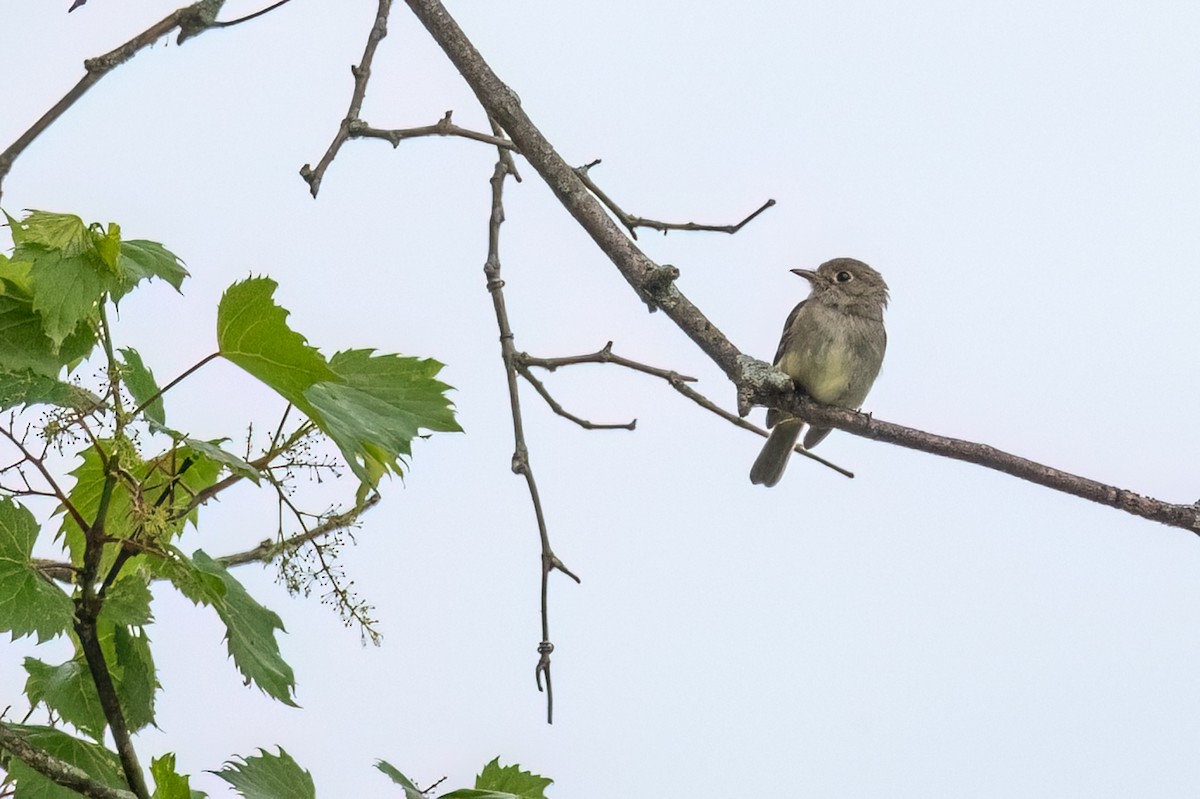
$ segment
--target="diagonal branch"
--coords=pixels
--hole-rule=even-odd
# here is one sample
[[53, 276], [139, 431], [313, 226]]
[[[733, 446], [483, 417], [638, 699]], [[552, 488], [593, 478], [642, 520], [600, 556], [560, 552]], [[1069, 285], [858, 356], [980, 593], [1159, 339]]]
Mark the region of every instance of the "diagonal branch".
[[1200, 504], [1173, 504], [1071, 474], [979, 444], [931, 434], [876, 420], [863, 414], [819, 405], [796, 395], [790, 379], [765, 361], [743, 354], [674, 284], [675, 268], [654, 263], [619, 228], [573, 168], [569, 166], [526, 115], [516, 94], [496, 76], [438, 0], [405, 0], [408, 5], [461, 74], [488, 113], [494, 117], [526, 159], [643, 301], [663, 311], [738, 387], [738, 411], [743, 416], [756, 404], [794, 412], [820, 426], [834, 427], [861, 436], [972, 463], [1159, 522], [1200, 534]]
[[140, 51], [179, 27], [178, 44], [214, 26], [215, 16], [225, 0], [199, 0], [172, 13], [108, 53], [85, 61], [84, 65], [86, 72], [84, 77], [0, 155], [0, 195], [2, 195], [2, 184], [17, 157], [43, 132], [60, 117], [94, 85], [114, 69], [127, 61]]
[[[723, 409], [699, 392], [686, 385], [697, 380], [673, 371], [650, 366], [619, 356], [612, 352], [613, 341], [609, 341], [600, 351], [583, 355], [552, 358], [535, 358], [525, 353], [517, 353], [518, 363], [525, 366], [537, 366], [553, 372], [560, 367], [587, 363], [611, 363], [662, 378], [680, 393], [702, 407], [741, 428], [765, 437], [770, 434], [761, 428]], [[855, 477], [853, 473], [797, 445], [794, 452], [840, 473], [849, 478]]]
[[137, 799], [136, 795], [128, 791], [112, 788], [95, 780], [83, 770], [44, 751], [30, 743], [12, 726], [0, 721], [0, 749], [9, 752], [30, 768], [56, 784], [69, 789], [88, 799]]
[[636, 228], [641, 227], [653, 229], [665, 234], [671, 230], [684, 231], [702, 231], [726, 233], [732, 235], [740, 231], [745, 225], [776, 204], [775, 199], [768, 199], [764, 204], [737, 223], [721, 225], [701, 224], [692, 222], [676, 223], [660, 221], [629, 214], [616, 204], [590, 177], [590, 169], [602, 163], [599, 158], [578, 168], [576, 172], [583, 183], [619, 220], [635, 241], [637, 237]]
[[611, 423], [605, 424], [595, 423], [572, 414], [556, 401], [542, 382], [532, 374], [528, 367], [516, 365], [516, 371], [531, 384], [538, 393], [546, 402], [553, 412], [573, 422], [584, 429], [591, 430], [610, 430], [615, 429], [636, 430], [636, 418], [627, 423]]

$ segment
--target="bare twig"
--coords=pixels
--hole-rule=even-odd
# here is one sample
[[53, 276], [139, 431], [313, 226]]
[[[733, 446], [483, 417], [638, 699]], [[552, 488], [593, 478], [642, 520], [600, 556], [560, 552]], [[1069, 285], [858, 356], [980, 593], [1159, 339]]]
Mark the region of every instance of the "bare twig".
[[86, 530], [89, 524], [86, 520], [62, 490], [49, 472], [41, 458], [34, 456], [14, 434], [4, 426], [0, 426], [0, 433], [19, 449], [25, 460], [32, 464], [46, 481], [51, 491], [75, 522], [79, 525], [81, 530]]
[[222, 356], [219, 351], [208, 355], [187, 369], [144, 401], [129, 414], [131, 418], [135, 417], [160, 398], [168, 391], [211, 361]]
[[613, 364], [658, 377], [669, 381], [674, 380], [696, 382], [696, 378], [684, 375], [674, 371], [651, 366], [619, 356], [612, 351], [613, 342], [609, 340], [600, 351], [582, 355], [547, 358], [539, 358], [531, 356], [524, 352], [516, 354], [517, 362], [523, 365], [540, 367], [552, 372], [561, 367], [588, 363]]
[[112, 51], [84, 62], [85, 76], [0, 155], [0, 196], [2, 196], [2, 184], [17, 157], [43, 132], [60, 117], [94, 85], [114, 69], [130, 59], [139, 51], [149, 46], [175, 29], [180, 28], [179, 44], [211, 27], [224, 0], [200, 0], [185, 7], [178, 9]]
[[290, 0], [280, 0], [267, 7], [260, 10], [233, 20], [216, 22], [211, 26], [220, 28], [231, 27], [249, 21], [266, 14], [290, 2]]
[[428, 788], [420, 789], [418, 786], [418, 792], [422, 794], [428, 794], [432, 792], [438, 786], [448, 778], [444, 776], [439, 779], [427, 787]]
[[13, 727], [0, 720], [0, 748], [9, 752], [32, 769], [56, 784], [69, 789], [89, 799], [137, 799], [136, 795], [128, 791], [112, 788], [95, 780], [81, 769], [46, 752], [30, 743]]
[[401, 141], [407, 139], [436, 136], [450, 136], [464, 138], [507, 149], [514, 149], [512, 142], [502, 136], [488, 134], [461, 127], [452, 123], [452, 111], [447, 110], [440, 120], [432, 125], [403, 129], [390, 130], [373, 128], [360, 120], [355, 120], [351, 125], [349, 133], [350, 138], [373, 138], [387, 140], [394, 147], [398, 147]]
[[280, 540], [265, 539], [252, 549], [215, 559], [226, 567], [234, 567], [254, 563], [267, 563], [283, 554], [293, 551], [308, 543], [327, 535], [353, 526], [362, 514], [376, 506], [382, 497], [378, 494], [372, 494], [361, 504], [343, 513], [332, 516], [311, 530]]
[[[767, 437], [769, 432], [724, 409], [717, 405], [704, 395], [696, 391], [681, 380], [669, 380], [671, 386], [677, 391], [702, 407], [741, 428], [753, 432], [762, 437]], [[817, 463], [821, 464], [851, 479], [855, 477], [854, 473], [812, 452], [798, 443], [793, 449], [794, 452]]]
[[350, 136], [352, 127], [360, 124], [360, 114], [371, 72], [371, 65], [379, 43], [387, 34], [387, 23], [392, 0], [379, 0], [376, 16], [368, 36], [363, 55], [359, 65], [350, 67], [354, 78], [354, 88], [347, 113], [327, 150], [315, 168], [306, 163], [300, 170], [301, 177], [309, 184], [311, 195], [316, 198], [325, 173], [340, 149]]
[[[704, 408], [737, 426], [764, 437], [768, 435], [767, 431], [721, 408], [702, 394], [689, 387], [687, 383], [696, 382], [695, 378], [683, 375], [671, 370], [665, 370], [625, 358], [612, 352], [613, 341], [609, 341], [600, 351], [583, 355], [552, 358], [535, 358], [525, 353], [517, 353], [518, 364], [529, 366], [537, 366], [552, 371], [561, 367], [587, 363], [614, 364], [664, 379], [679, 392]], [[801, 455], [851, 478], [855, 477], [853, 473], [797, 445], [793, 450]]]
[[591, 430], [622, 429], [631, 431], [636, 429], [637, 420], [634, 419], [627, 423], [595, 423], [577, 416], [567, 411], [560, 403], [556, 401], [542, 382], [525, 366], [517, 365], [516, 369], [519, 374], [529, 382], [550, 407], [553, 412], [573, 422], [584, 429]]
[[[492, 201], [488, 230], [488, 254], [484, 269], [488, 290], [492, 297], [500, 335], [501, 351], [508, 387], [515, 443], [511, 466], [513, 472], [525, 478], [535, 513], [541, 546], [541, 615], [542, 637], [538, 647], [539, 660], [534, 672], [539, 691], [545, 690], [547, 697], [547, 722], [553, 723], [553, 697], [550, 679], [550, 653], [554, 650], [550, 638], [548, 612], [548, 586], [550, 573], [558, 569], [579, 583], [579, 578], [571, 572], [553, 552], [544, 513], [530, 461], [524, 434], [517, 376], [518, 372], [513, 332], [509, 323], [504, 296], [499, 253], [500, 228], [504, 221], [503, 186], [506, 177], [516, 171], [510, 152], [504, 148], [498, 148], [498, 159], [490, 181]], [[502, 131], [493, 122], [493, 127], [497, 135]]]
[[583, 183], [618, 219], [626, 227], [633, 239], [637, 239], [636, 228], [641, 227], [653, 229], [665, 234], [670, 230], [719, 232], [733, 235], [740, 231], [745, 225], [776, 204], [775, 200], [769, 199], [756, 210], [735, 224], [713, 225], [690, 222], [684, 223], [674, 223], [655, 220], [629, 214], [617, 205], [592, 179], [589, 173], [591, 168], [603, 162], [597, 159], [576, 169], [577, 174]]

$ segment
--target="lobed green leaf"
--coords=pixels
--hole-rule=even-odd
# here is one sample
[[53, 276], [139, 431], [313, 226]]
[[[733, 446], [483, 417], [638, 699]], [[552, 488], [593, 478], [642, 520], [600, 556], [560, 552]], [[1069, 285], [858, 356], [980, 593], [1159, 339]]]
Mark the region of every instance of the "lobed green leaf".
[[[139, 406], [144, 405], [152, 397], [159, 393], [159, 388], [150, 369], [146, 367], [139, 353], [134, 348], [120, 348], [124, 368], [123, 379], [125, 385]], [[162, 397], [158, 396], [144, 408], [143, 412], [146, 418], [160, 425], [165, 425], [165, 410]]]
[[295, 683], [293, 670], [281, 657], [275, 635], [276, 631], [285, 632], [281, 619], [277, 615], [254, 600], [224, 566], [198, 549], [190, 559], [173, 549], [170, 558], [162, 560], [155, 567], [157, 572], [171, 581], [181, 593], [196, 603], [212, 607], [225, 625], [227, 649], [239, 672], [268, 695], [290, 706], [296, 706], [292, 698]]
[[386, 761], [379, 760], [375, 763], [375, 767], [390, 778], [393, 782], [401, 786], [404, 791], [404, 799], [426, 799], [426, 794], [421, 792], [417, 786], [408, 778], [396, 768]]
[[311, 409], [303, 393], [315, 383], [338, 379], [322, 355], [300, 334], [290, 329], [285, 322], [290, 313], [274, 303], [273, 294], [278, 284], [269, 278], [261, 277], [248, 279], [234, 284], [224, 294], [218, 306], [217, 329], [218, 348], [222, 355], [276, 391], [288, 401], [311, 416]]
[[315, 787], [310, 773], [300, 767], [296, 761], [280, 746], [278, 756], [259, 748], [260, 755], [240, 758], [241, 762], [229, 761], [222, 770], [213, 773], [232, 785], [245, 799], [315, 799]]
[[358, 349], [336, 353], [329, 365], [341, 380], [316, 383], [305, 394], [316, 414], [313, 418], [338, 446], [350, 467], [361, 481], [375, 487], [380, 476], [387, 471], [400, 474], [400, 457], [411, 454], [411, 442], [421, 429], [451, 433], [461, 430], [454, 417], [452, 405], [444, 394], [450, 387], [434, 378], [443, 365], [434, 360], [390, 355], [373, 355], [373, 350]]
[[190, 789], [188, 776], [179, 774], [176, 770], [176, 758], [172, 752], [157, 758], [152, 759], [150, 769], [155, 786], [151, 799], [203, 799], [207, 796], [204, 792]]
[[31, 559], [32, 549], [40, 528], [30, 511], [8, 497], [0, 497], [0, 632], [9, 631], [13, 639], [36, 633], [39, 642], [46, 641], [70, 628], [75, 607], [69, 596], [46, 578], [33, 566]]

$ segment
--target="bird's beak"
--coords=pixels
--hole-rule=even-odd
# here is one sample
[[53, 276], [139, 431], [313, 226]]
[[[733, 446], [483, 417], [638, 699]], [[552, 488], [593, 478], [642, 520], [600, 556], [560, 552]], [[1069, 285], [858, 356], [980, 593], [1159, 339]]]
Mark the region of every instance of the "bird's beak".
[[792, 273], [802, 277], [809, 281], [810, 283], [815, 285], [819, 275], [813, 270], [801, 269], [798, 268], [790, 270]]

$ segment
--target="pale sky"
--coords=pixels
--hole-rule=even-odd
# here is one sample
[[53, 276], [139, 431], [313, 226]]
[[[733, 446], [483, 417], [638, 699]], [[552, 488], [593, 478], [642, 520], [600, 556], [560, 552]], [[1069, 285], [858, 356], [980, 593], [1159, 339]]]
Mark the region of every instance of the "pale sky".
[[[764, 491], [746, 478], [761, 441], [692, 405], [660, 381], [613, 367], [577, 366], [545, 377], [557, 400], [593, 421], [639, 420], [636, 432], [586, 432], [557, 417], [523, 385], [526, 433], [556, 552], [584, 581], [551, 583], [556, 724], [547, 727], [533, 675], [539, 634], [537, 533], [524, 483], [509, 472], [512, 435], [494, 318], [483, 278], [493, 148], [457, 139], [348, 143], [313, 201], [297, 170], [320, 159], [344, 112], [376, 3], [295, 1], [258, 21], [145, 51], [104, 80], [19, 158], [4, 186], [3, 208], [68, 211], [168, 245], [191, 269], [183, 298], [154, 285], [123, 303], [120, 332], [164, 382], [213, 350], [219, 294], [246, 274], [271, 274], [294, 327], [326, 352], [364, 345], [442, 360], [465, 433], [418, 441], [406, 480], [390, 482], [341, 562], [382, 623], [383, 647], [364, 647], [317, 598], [292, 598], [259, 566], [235, 573], [288, 626], [282, 652], [296, 670], [298, 711], [245, 687], [224, 652], [217, 618], [161, 590], [152, 636], [161, 680], [157, 730], [137, 737], [142, 762], [169, 751], [211, 797], [234, 795], [212, 774], [227, 758], [281, 745], [314, 775], [319, 797], [398, 796], [372, 763], [385, 758], [422, 785], [464, 786], [495, 755], [552, 778], [555, 799], [729, 794], [830, 797], [1191, 797], [1200, 792], [1200, 541], [1189, 535], [985, 470], [833, 432], [817, 452], [858, 473], [852, 481], [796, 458], [779, 487]], [[889, 354], [865, 409], [885, 420], [976, 441], [1172, 502], [1200, 499], [1194, 400], [1200, 387], [1200, 8], [1181, 3], [1037, 2], [449, 2], [448, 8], [568, 163], [604, 159], [591, 175], [631, 213], [679, 221], [732, 223], [771, 197], [779, 204], [736, 235], [641, 233], [650, 257], [681, 269], [680, 288], [743, 350], [768, 359], [805, 284], [787, 271], [844, 255], [868, 261], [890, 282]], [[699, 377], [698, 389], [732, 409], [731, 385], [661, 313], [652, 315], [525, 165], [522, 185], [508, 184], [502, 256], [516, 347], [542, 357], [592, 352], [611, 339], [618, 354]], [[69, 1], [11, 0], [0, 5], [0, 147], [6, 146], [82, 76], [81, 60], [107, 51], [176, 7], [174, 3], [95, 0], [68, 16]], [[427, 126], [451, 108], [459, 125], [487, 127], [472, 95], [402, 2], [396, 4], [362, 114], [375, 127]], [[247, 412], [265, 430], [283, 403], [230, 365], [214, 364], [167, 398], [172, 425], [205, 437], [243, 436]], [[220, 556], [273, 535], [274, 502], [248, 486], [207, 509], [182, 546]], [[0, 705], [19, 705], [27, 640], [0, 657]], [[37, 653], [51, 663], [69, 656], [62, 643]], [[227, 19], [264, 3], [228, 2]]]

